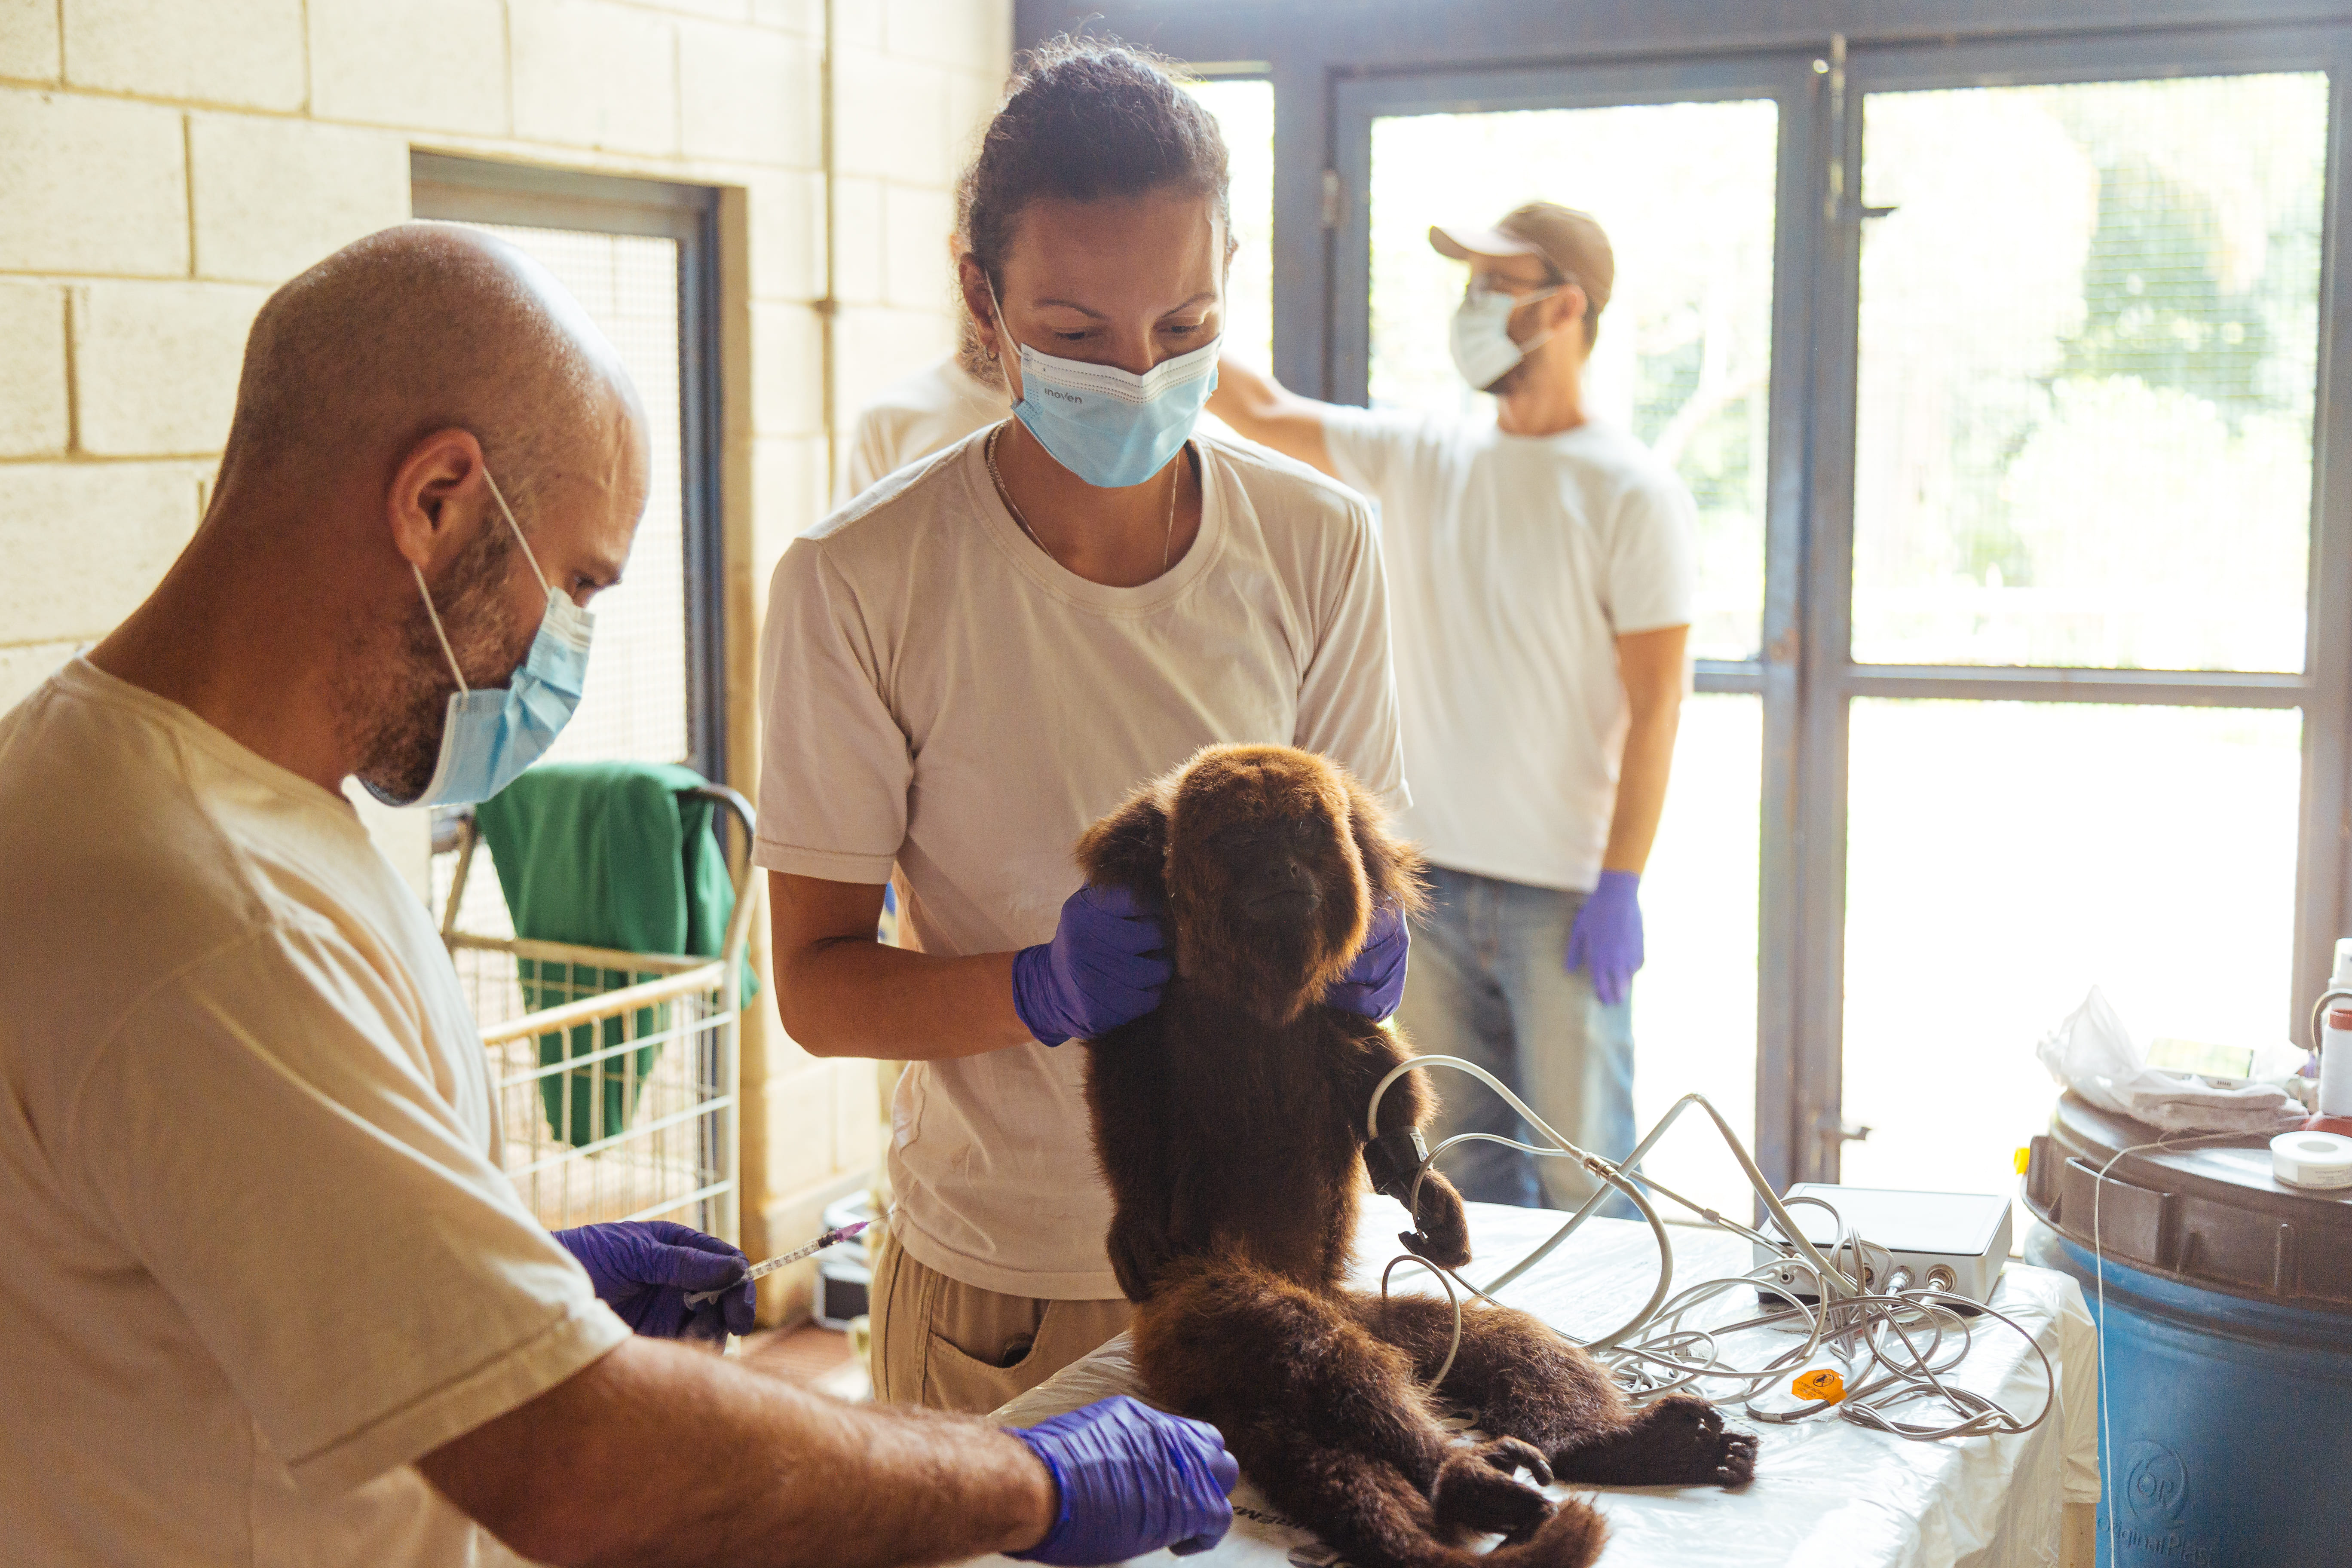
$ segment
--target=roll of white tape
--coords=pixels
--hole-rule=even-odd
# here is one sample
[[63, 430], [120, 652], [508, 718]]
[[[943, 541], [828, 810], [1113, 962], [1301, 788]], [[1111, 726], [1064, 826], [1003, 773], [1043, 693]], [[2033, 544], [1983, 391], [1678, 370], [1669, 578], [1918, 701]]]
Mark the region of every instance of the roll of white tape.
[[2352, 1137], [2320, 1131], [2292, 1131], [2276, 1136], [2271, 1142], [2274, 1177], [2283, 1184], [2315, 1190], [2352, 1189]]

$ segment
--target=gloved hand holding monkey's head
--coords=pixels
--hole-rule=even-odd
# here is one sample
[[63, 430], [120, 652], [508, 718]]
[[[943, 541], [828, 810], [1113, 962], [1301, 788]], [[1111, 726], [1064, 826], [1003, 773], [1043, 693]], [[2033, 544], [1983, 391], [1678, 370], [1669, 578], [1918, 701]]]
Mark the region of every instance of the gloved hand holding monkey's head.
[[1130, 888], [1163, 915], [1178, 975], [1270, 1021], [1286, 1024], [1313, 1001], [1339, 999], [1328, 994], [1350, 981], [1350, 966], [1376, 931], [1402, 937], [1399, 918], [1423, 903], [1419, 853], [1390, 835], [1380, 804], [1342, 770], [1314, 753], [1276, 745], [1218, 745], [1205, 748], [1180, 768], [1144, 786], [1081, 839], [1077, 855], [1091, 884]]

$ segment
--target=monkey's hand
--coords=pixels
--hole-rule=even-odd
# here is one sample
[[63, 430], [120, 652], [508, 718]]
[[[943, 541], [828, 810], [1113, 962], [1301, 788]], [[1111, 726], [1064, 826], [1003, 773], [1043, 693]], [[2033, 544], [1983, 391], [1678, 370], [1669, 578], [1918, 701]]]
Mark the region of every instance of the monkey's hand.
[[1445, 1268], [1457, 1268], [1466, 1265], [1472, 1258], [1467, 1234], [1466, 1215], [1460, 1194], [1442, 1174], [1433, 1170], [1424, 1178], [1413, 1216], [1420, 1228], [1400, 1237], [1409, 1251]]

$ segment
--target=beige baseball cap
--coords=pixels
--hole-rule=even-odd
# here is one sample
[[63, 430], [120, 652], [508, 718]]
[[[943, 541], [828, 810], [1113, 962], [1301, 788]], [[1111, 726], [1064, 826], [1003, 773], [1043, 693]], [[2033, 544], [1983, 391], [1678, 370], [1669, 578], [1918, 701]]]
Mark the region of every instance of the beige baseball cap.
[[1608, 303], [1613, 284], [1613, 252], [1603, 228], [1590, 214], [1547, 202], [1534, 202], [1513, 210], [1489, 229], [1432, 225], [1428, 240], [1439, 253], [1460, 261], [1477, 257], [1536, 255], [1584, 290], [1591, 311], [1596, 314]]

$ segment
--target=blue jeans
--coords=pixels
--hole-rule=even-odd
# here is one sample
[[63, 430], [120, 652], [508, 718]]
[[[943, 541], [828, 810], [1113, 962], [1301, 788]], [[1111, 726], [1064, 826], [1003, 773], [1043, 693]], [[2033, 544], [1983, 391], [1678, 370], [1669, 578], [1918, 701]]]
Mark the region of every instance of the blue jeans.
[[[1570, 927], [1587, 895], [1520, 884], [1442, 868], [1431, 868], [1431, 909], [1413, 924], [1408, 983], [1396, 1020], [1419, 1053], [1463, 1057], [1496, 1075], [1566, 1138], [1607, 1158], [1622, 1159], [1634, 1143], [1631, 1001], [1606, 1006], [1595, 999], [1589, 973], [1562, 966]], [[1601, 1184], [1570, 1161], [1536, 1158], [1491, 1142], [1459, 1145], [1439, 1163], [1465, 1198], [1572, 1210]], [[1460, 1071], [1436, 1068], [1426, 1073], [1442, 1101], [1429, 1145], [1460, 1132], [1477, 1131], [1542, 1142], [1487, 1086]], [[1622, 1195], [1614, 1195], [1597, 1212], [1620, 1217], [1637, 1217]]]

